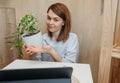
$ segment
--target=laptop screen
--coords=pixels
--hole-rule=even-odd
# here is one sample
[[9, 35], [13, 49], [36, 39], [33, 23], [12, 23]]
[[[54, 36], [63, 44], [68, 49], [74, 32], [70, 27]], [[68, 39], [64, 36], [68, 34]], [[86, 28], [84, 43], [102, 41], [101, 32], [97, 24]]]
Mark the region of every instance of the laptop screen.
[[17, 83], [15, 82], [20, 83], [71, 83], [71, 79], [72, 71], [73, 71], [72, 67], [57, 67], [55, 68], [39, 68], [23, 69], [14, 69], [4, 70], [0, 70], [0, 83]]

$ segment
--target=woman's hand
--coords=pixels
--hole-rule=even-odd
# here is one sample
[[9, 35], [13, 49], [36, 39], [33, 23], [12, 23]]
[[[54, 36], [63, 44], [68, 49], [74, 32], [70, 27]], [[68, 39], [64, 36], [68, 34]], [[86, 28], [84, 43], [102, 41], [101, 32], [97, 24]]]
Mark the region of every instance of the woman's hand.
[[37, 52], [44, 53], [50, 53], [52, 49], [52, 47], [48, 45], [48, 46], [41, 47], [35, 46], [31, 46], [26, 49], [26, 52], [31, 55], [32, 54], [39, 53]]
[[29, 60], [37, 59], [35, 55], [31, 55], [28, 53], [27, 52], [27, 48], [25, 43], [23, 43], [22, 47], [23, 57], [21, 58]]
[[[38, 53], [48, 53], [54, 58], [56, 58], [58, 59], [58, 55], [57, 58], [56, 55], [57, 55], [55, 51], [52, 47], [53, 46], [49, 46], [51, 45], [41, 47], [37, 46], [32, 46], [26, 47], [25, 42], [23, 45], [23, 50], [24, 56], [28, 58], [28, 56], [31, 60], [33, 57], [36, 57], [34, 56]], [[55, 61], [59, 61], [57, 60], [55, 59]], [[60, 59], [62, 58], [60, 57], [59, 57]]]
[[24, 55], [27, 55], [26, 50], [27, 48], [25, 43], [23, 43], [22, 47], [22, 51]]
[[62, 57], [59, 56], [61, 55], [58, 55], [56, 51], [52, 48], [53, 47], [49, 45], [47, 46], [40, 47], [36, 46], [32, 46], [25, 48], [24, 44], [23, 47], [25, 49], [25, 53], [28, 55], [34, 55], [38, 53], [48, 53], [52, 56], [50, 57], [53, 57], [54, 60], [57, 61], [61, 62], [62, 61]]

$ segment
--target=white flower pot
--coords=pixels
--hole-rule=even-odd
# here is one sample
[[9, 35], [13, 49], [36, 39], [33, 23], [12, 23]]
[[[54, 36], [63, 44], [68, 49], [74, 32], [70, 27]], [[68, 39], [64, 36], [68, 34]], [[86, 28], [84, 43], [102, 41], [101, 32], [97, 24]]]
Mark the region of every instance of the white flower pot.
[[23, 41], [25, 42], [27, 47], [32, 46], [42, 46], [42, 34], [43, 33], [39, 32], [35, 34], [30, 36], [24, 36], [26, 37], [22, 36]]

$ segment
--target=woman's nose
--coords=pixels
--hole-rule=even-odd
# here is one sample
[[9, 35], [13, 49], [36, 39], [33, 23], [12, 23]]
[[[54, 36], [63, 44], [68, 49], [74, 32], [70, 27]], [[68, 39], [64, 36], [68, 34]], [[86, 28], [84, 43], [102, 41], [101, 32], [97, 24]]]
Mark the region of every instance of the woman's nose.
[[50, 19], [49, 24], [53, 24], [54, 22], [55, 21], [51, 20]]

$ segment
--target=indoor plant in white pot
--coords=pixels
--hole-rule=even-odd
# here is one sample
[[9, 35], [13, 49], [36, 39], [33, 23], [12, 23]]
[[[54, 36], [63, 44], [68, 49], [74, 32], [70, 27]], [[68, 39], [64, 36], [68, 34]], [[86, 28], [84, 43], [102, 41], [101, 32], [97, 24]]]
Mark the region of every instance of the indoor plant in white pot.
[[30, 14], [26, 14], [26, 15], [22, 17], [22, 18], [18, 24], [18, 28], [20, 32], [22, 35], [21, 35], [24, 42], [25, 42], [27, 47], [32, 45], [37, 46], [41, 46], [42, 42], [42, 36], [41, 32], [38, 28], [38, 22], [36, 18], [32, 15]]
[[38, 28], [38, 22], [36, 18], [32, 15], [31, 14], [28, 14], [24, 15], [21, 19], [19, 23], [18, 21], [17, 28], [16, 32], [11, 35], [6, 37], [7, 41], [8, 44], [9, 42], [12, 46], [11, 45], [11, 49], [16, 48], [17, 48], [19, 52], [18, 51], [18, 56], [21, 57], [23, 56], [22, 50], [22, 46], [23, 42], [25, 42], [27, 47], [32, 46], [30, 45], [37, 46], [41, 46], [42, 42], [42, 34], [40, 30]]

